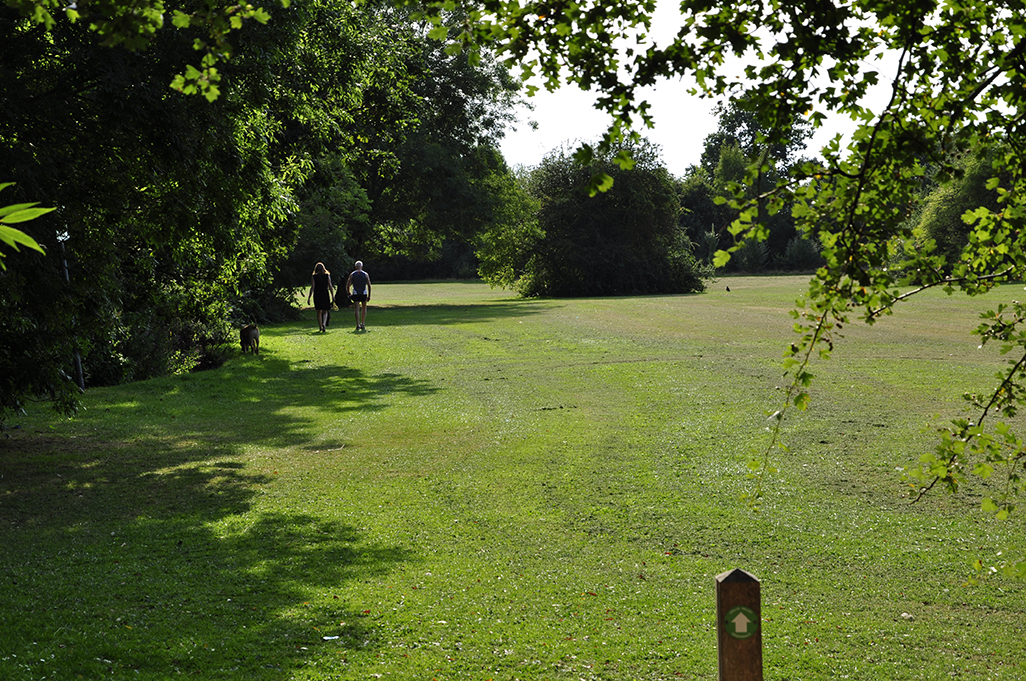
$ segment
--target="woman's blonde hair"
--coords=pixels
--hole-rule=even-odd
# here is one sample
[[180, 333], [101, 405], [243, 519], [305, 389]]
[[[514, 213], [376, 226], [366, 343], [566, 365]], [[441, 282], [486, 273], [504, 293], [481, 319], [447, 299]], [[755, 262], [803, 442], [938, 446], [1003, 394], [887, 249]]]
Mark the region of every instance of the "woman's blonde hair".
[[330, 274], [326, 269], [322, 262], [318, 262], [315, 266], [313, 274], [323, 273]]

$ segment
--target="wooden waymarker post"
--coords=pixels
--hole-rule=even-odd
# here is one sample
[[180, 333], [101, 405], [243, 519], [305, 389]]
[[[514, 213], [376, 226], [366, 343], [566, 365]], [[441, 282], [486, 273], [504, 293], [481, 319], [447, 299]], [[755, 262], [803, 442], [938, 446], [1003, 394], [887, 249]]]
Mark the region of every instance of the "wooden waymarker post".
[[735, 569], [716, 576], [717, 632], [719, 681], [763, 681], [761, 622], [761, 597], [759, 580], [745, 570]]

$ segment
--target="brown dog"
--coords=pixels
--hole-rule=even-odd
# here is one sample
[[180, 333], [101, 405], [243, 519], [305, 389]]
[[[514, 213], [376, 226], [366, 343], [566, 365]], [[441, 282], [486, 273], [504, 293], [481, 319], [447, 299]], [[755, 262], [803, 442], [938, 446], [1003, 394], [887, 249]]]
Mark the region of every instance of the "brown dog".
[[240, 332], [241, 345], [243, 353], [250, 349], [254, 354], [259, 355], [259, 343], [260, 331], [256, 324], [249, 324], [242, 328]]

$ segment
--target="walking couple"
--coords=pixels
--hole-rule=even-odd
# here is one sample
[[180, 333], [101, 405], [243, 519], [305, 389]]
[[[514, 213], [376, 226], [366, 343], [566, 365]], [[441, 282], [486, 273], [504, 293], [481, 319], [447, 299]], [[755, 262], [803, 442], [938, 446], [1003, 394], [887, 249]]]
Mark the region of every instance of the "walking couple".
[[[334, 300], [335, 288], [331, 280], [331, 276], [322, 263], [318, 262], [312, 275], [311, 288], [308, 297], [308, 305], [312, 297], [320, 331], [325, 332], [330, 320], [330, 313]], [[371, 296], [371, 283], [369, 275], [364, 271], [362, 261], [356, 261], [355, 270], [349, 275], [344, 289], [345, 293], [353, 303], [357, 331], [365, 330], [365, 324], [367, 305]]]

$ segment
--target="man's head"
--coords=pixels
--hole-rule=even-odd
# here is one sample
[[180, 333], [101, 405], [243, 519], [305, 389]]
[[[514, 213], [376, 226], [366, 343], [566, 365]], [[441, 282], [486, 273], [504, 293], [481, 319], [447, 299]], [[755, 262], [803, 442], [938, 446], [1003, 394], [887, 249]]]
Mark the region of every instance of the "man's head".
[[356, 270], [361, 270], [363, 269], [363, 265], [362, 261], [357, 261], [355, 262], [355, 266]]

